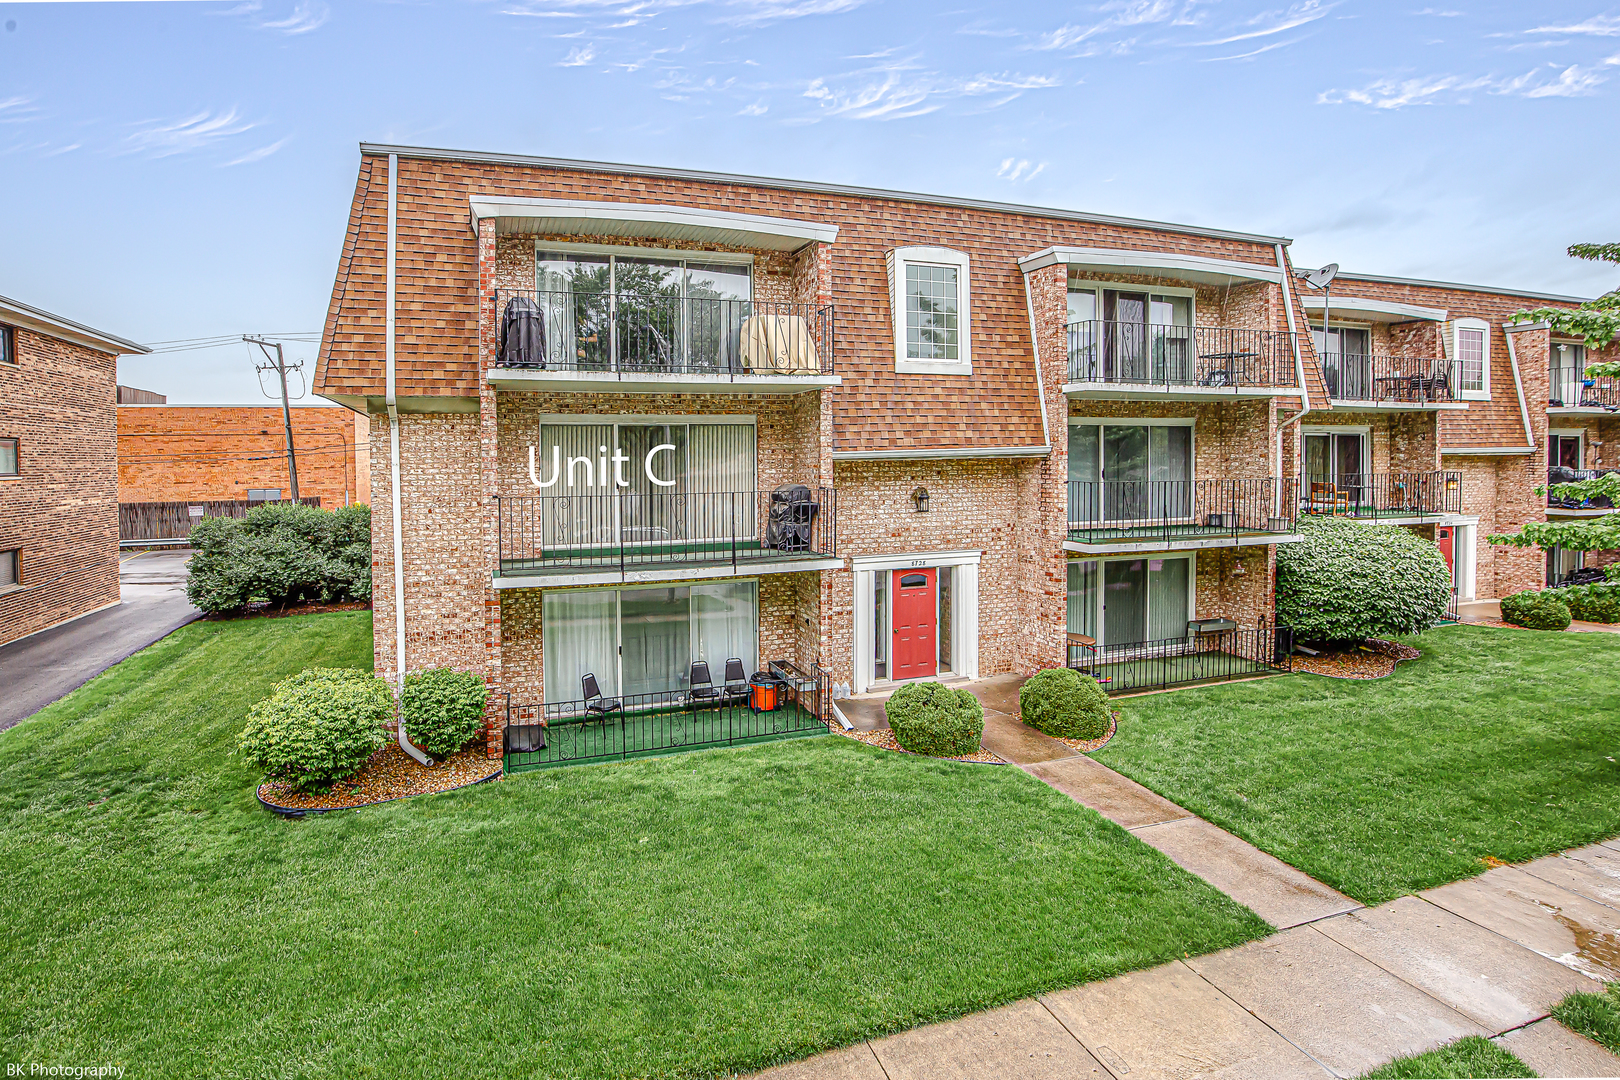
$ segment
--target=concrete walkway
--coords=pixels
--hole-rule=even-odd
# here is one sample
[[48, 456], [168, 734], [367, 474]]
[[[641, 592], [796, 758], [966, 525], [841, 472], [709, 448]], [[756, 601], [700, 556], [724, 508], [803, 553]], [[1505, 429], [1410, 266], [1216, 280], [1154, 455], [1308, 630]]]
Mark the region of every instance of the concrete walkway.
[[1281, 932], [1247, 945], [1082, 986], [862, 1044], [760, 1073], [761, 1080], [876, 1080], [998, 1076], [1016, 1080], [1186, 1078], [1355, 1077], [1386, 1062], [1470, 1035], [1490, 1036], [1543, 1076], [1620, 1076], [1620, 1058], [1547, 1018], [1550, 1008], [1570, 992], [1595, 990], [1620, 976], [1620, 840], [1583, 848], [1486, 874], [1368, 909], [1103, 766], [1016, 722], [1016, 677], [970, 684], [986, 708], [985, 746], [1112, 821], [1261, 915]]
[[190, 550], [146, 552], [122, 556], [120, 566], [121, 603], [0, 647], [0, 731], [10, 727], [85, 683], [96, 675], [203, 614], [188, 601], [185, 588]]

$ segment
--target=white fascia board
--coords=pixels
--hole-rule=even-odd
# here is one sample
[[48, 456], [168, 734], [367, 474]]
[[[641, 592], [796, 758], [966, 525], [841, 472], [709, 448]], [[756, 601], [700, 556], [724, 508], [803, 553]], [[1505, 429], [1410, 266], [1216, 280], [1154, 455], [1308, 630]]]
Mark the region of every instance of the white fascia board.
[[1544, 321], [1508, 323], [1503, 325], [1504, 333], [1518, 333], [1551, 329], [1551, 323]]
[[950, 459], [957, 458], [1009, 458], [1044, 457], [1051, 454], [1050, 446], [1024, 446], [1020, 447], [975, 447], [856, 451], [832, 451], [833, 461]]
[[143, 345], [112, 335], [21, 302], [0, 296], [0, 323], [25, 328], [43, 335], [65, 340], [105, 353], [116, 355], [132, 355], [149, 354], [151, 349]]
[[1491, 456], [1524, 455], [1538, 453], [1538, 448], [1534, 446], [1509, 446], [1505, 447], [1440, 447], [1441, 456]]
[[1062, 547], [1066, 552], [1091, 555], [1120, 555], [1178, 551], [1192, 551], [1238, 547], [1265, 546], [1303, 541], [1303, 534], [1254, 534], [1237, 537], [1221, 537], [1170, 541], [1158, 540], [1106, 543], [1087, 543], [1076, 541], [1064, 541]]
[[554, 588], [588, 585], [611, 585], [670, 582], [752, 577], [769, 574], [811, 572], [842, 569], [845, 563], [840, 558], [826, 558], [752, 562], [738, 565], [735, 569], [729, 565], [700, 567], [688, 566], [654, 570], [624, 570], [563, 572], [531, 575], [492, 575], [492, 586], [497, 589], [538, 588]]
[[1332, 313], [1353, 313], [1370, 317], [1370, 321], [1385, 322], [1412, 321], [1444, 322], [1448, 318], [1449, 310], [1364, 298], [1331, 296], [1325, 298], [1317, 293], [1301, 296], [1301, 306], [1319, 314], [1323, 308], [1325, 299]]
[[[796, 247], [811, 242], [833, 243], [839, 231], [838, 225], [670, 205], [521, 197], [491, 197], [474, 195], [469, 197], [472, 230], [476, 236], [477, 222], [486, 218], [552, 219], [566, 222], [589, 221], [634, 223], [644, 226], [659, 226], [731, 234], [745, 234], [797, 241]], [[660, 235], [655, 231], [640, 235]]]
[[1019, 267], [1026, 273], [1054, 264], [1095, 268], [1104, 272], [1167, 272], [1172, 276], [1217, 282], [1227, 280], [1262, 281], [1280, 283], [1283, 279], [1283, 271], [1280, 267], [1246, 263], [1173, 253], [1101, 248], [1053, 246], [1018, 259]]

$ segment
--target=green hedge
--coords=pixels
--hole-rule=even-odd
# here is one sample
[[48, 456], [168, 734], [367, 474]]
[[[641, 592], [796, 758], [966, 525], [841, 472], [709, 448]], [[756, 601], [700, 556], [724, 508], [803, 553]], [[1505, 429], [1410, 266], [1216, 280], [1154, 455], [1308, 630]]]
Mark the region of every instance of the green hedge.
[[394, 700], [385, 681], [358, 669], [312, 668], [276, 684], [270, 696], [250, 707], [247, 724], [237, 740], [241, 754], [271, 778], [285, 781], [298, 791], [329, 789], [333, 783], [352, 775], [386, 740], [384, 725], [394, 714]]
[[407, 674], [400, 700], [400, 714], [409, 742], [440, 761], [464, 747], [482, 729], [487, 690], [483, 678], [475, 674], [446, 668], [434, 668]]
[[1502, 599], [1500, 603], [1503, 621], [1523, 627], [1541, 630], [1565, 630], [1569, 625], [1572, 619], [1570, 608], [1559, 596], [1564, 590], [1527, 590]]
[[1308, 641], [1354, 641], [1418, 633], [1437, 625], [1444, 618], [1452, 590], [1451, 572], [1436, 544], [1400, 527], [1365, 524], [1340, 518], [1306, 516], [1296, 525], [1304, 540], [1277, 546], [1277, 624], [1293, 628], [1296, 638]]
[[1019, 705], [1023, 722], [1050, 736], [1087, 740], [1100, 738], [1107, 732], [1111, 713], [1109, 700], [1096, 679], [1067, 668], [1053, 668], [1040, 671], [1024, 683], [1019, 692]]
[[1620, 582], [1614, 581], [1562, 587], [1556, 590], [1557, 595], [1568, 607], [1573, 618], [1592, 622], [1607, 623], [1620, 623]]
[[946, 757], [966, 756], [979, 750], [983, 727], [983, 707], [967, 690], [950, 688], [935, 682], [920, 682], [901, 686], [884, 705], [890, 727], [901, 747], [914, 753]]
[[238, 612], [256, 600], [278, 606], [307, 601], [333, 603], [370, 600], [371, 592], [370, 507], [361, 504], [330, 511], [300, 504], [280, 503], [257, 506], [241, 518], [203, 518], [193, 526], [189, 540], [195, 553], [189, 563], [188, 596], [197, 607], [212, 613]]

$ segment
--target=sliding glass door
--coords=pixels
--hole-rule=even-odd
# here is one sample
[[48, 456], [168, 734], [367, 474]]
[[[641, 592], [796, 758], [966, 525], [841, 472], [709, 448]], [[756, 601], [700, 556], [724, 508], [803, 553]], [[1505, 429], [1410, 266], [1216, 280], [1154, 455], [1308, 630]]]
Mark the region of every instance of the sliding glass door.
[[1304, 436], [1306, 473], [1313, 503], [1335, 498], [1341, 503], [1347, 500], [1350, 507], [1367, 505], [1370, 493], [1365, 466], [1367, 435], [1357, 432], [1344, 433], [1308, 433]]
[[1351, 400], [1372, 400], [1375, 396], [1372, 381], [1370, 346], [1370, 331], [1365, 328], [1331, 327], [1324, 332], [1320, 327], [1312, 330], [1313, 343], [1323, 366], [1323, 373], [1330, 398], [1339, 398]]
[[1191, 514], [1192, 428], [1188, 425], [1113, 425], [1075, 424], [1069, 430], [1070, 522], [1126, 522], [1186, 517]]
[[542, 642], [545, 701], [564, 702], [580, 698], [582, 676], [593, 673], [606, 697], [675, 693], [688, 688], [690, 665], [699, 659], [707, 662], [716, 681], [723, 679], [726, 660], [737, 657], [751, 674], [757, 667], [758, 593], [755, 581], [655, 588], [546, 591], [542, 604]]
[[1187, 622], [1192, 616], [1192, 561], [1190, 557], [1169, 558], [1131, 558], [1068, 561], [1068, 632], [1089, 636], [1105, 646], [1180, 639], [1187, 635]]

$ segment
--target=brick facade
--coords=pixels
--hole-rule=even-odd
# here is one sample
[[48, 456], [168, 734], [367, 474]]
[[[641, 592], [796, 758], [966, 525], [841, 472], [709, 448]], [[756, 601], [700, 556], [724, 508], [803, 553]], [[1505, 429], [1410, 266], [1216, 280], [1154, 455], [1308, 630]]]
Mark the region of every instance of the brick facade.
[[[283, 412], [279, 406], [206, 406], [122, 405], [117, 409], [119, 502], [127, 503], [247, 499], [250, 489], [279, 489], [282, 498], [291, 498]], [[318, 497], [325, 509], [370, 501], [369, 462], [363, 460], [369, 449], [370, 426], [366, 418], [345, 408], [294, 407], [292, 415], [300, 494], [303, 498]]]
[[16, 364], [0, 363], [0, 438], [18, 439], [18, 475], [0, 477], [0, 552], [18, 551], [19, 585], [0, 590], [0, 645], [119, 602], [116, 436], [116, 353], [18, 325], [13, 328]]

